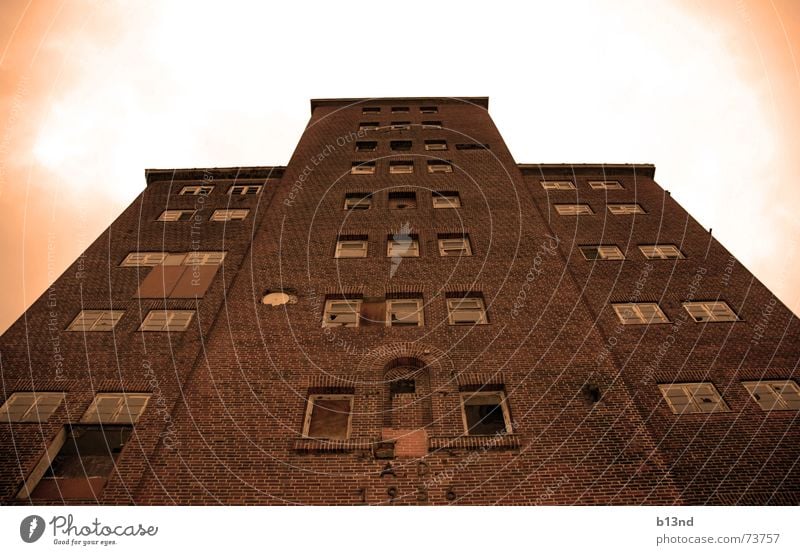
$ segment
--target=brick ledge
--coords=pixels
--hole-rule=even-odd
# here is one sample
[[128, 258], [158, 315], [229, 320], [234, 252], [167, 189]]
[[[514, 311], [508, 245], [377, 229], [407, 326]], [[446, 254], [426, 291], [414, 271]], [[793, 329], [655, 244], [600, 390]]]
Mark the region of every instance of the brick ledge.
[[297, 451], [314, 452], [344, 452], [362, 450], [371, 450], [374, 442], [367, 440], [330, 440], [306, 438], [294, 439], [293, 446], [293, 450]]
[[478, 450], [501, 449], [518, 449], [521, 445], [521, 440], [518, 435], [508, 434], [503, 435], [489, 436], [434, 436], [429, 439], [429, 450], [450, 449], [469, 449]]

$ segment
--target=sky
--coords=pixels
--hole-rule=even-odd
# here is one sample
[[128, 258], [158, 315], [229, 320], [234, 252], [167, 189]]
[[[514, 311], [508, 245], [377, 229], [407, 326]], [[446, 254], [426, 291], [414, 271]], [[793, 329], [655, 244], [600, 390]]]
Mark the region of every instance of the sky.
[[800, 0], [482, 2], [460, 1], [386, 3], [337, 1], [322, 4], [231, 2], [0, 0], [0, 331], [6, 330], [145, 188], [144, 168], [166, 168], [281, 165], [287, 163], [307, 122], [310, 98], [402, 96], [490, 96], [490, 113], [518, 163], [655, 163], [657, 181], [792, 310], [800, 314], [800, 74]]

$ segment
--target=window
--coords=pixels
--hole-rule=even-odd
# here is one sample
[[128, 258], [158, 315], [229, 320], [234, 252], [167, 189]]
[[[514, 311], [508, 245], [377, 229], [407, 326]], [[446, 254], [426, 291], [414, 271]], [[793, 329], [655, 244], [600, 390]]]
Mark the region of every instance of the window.
[[213, 191], [214, 187], [213, 186], [198, 185], [194, 186], [184, 186], [180, 191], [179, 195], [208, 195]]
[[610, 213], [616, 215], [641, 214], [646, 214], [643, 208], [638, 204], [609, 204], [607, 206]]
[[737, 316], [725, 301], [707, 301], [705, 302], [684, 302], [683, 306], [695, 322], [726, 322], [740, 320]]
[[153, 267], [140, 285], [135, 296], [137, 298], [186, 298], [190, 299], [202, 297], [210, 286], [219, 268], [227, 255], [224, 251], [214, 252], [193, 251], [189, 253], [168, 253], [159, 265]]
[[425, 129], [442, 129], [443, 126], [441, 121], [423, 121], [422, 124], [422, 128]]
[[800, 410], [800, 388], [797, 383], [791, 380], [770, 380], [766, 381], [761, 381], [741, 382], [748, 392], [764, 411], [775, 410]]
[[424, 106], [420, 107], [420, 112], [426, 114], [431, 114], [438, 113], [438, 107], [434, 106]]
[[155, 332], [172, 331], [185, 331], [188, 327], [194, 315], [194, 311], [188, 310], [151, 310], [145, 318], [138, 331], [151, 331]]
[[210, 221], [225, 222], [229, 221], [244, 220], [247, 216], [249, 212], [249, 209], [227, 209], [223, 210], [215, 210], [212, 214]]
[[171, 222], [174, 221], [190, 221], [195, 213], [195, 210], [164, 210], [159, 216], [157, 221]]
[[427, 163], [428, 173], [452, 173], [453, 169], [451, 163], [447, 161], [428, 161]]
[[442, 191], [440, 192], [433, 192], [432, 201], [433, 199], [433, 208], [438, 209], [461, 208], [460, 196], [458, 192], [452, 191]]
[[685, 258], [681, 251], [674, 245], [642, 245], [638, 247], [644, 256], [649, 259], [681, 259]]
[[355, 150], [361, 152], [371, 152], [377, 150], [377, 141], [357, 141], [356, 143]]
[[452, 325], [488, 324], [483, 299], [479, 297], [466, 297], [464, 298], [451, 298], [447, 299], [448, 314], [448, 322]]
[[388, 196], [388, 209], [416, 209], [417, 207], [416, 194], [413, 192], [390, 192]]
[[585, 204], [554, 204], [556, 211], [559, 215], [590, 215], [594, 213], [589, 205]]
[[590, 260], [624, 260], [625, 258], [620, 249], [616, 246], [604, 246], [599, 245], [595, 246], [582, 246], [580, 249], [585, 259]]
[[390, 149], [394, 151], [407, 151], [411, 150], [413, 145], [412, 141], [400, 140], [395, 141], [390, 141]]
[[396, 106], [391, 108], [391, 113], [395, 114], [396, 113], [408, 113], [410, 112], [409, 107], [400, 107]]
[[389, 174], [408, 174], [413, 173], [414, 168], [413, 161], [408, 161], [404, 160], [402, 161], [394, 161], [390, 162], [389, 167]]
[[327, 300], [325, 305], [323, 319], [323, 327], [357, 327], [359, 324], [359, 316], [361, 305], [361, 299], [343, 300]]
[[661, 392], [674, 414], [706, 413], [725, 412], [729, 410], [727, 406], [712, 383], [687, 383], [685, 384], [665, 384], [659, 385]]
[[467, 235], [459, 236], [453, 236], [449, 234], [440, 234], [438, 237], [439, 252], [441, 256], [472, 256], [470, 242]]
[[455, 145], [457, 150], [489, 150], [489, 145], [480, 143], [462, 143]]
[[575, 190], [575, 185], [570, 181], [540, 181], [541, 186], [546, 190]]
[[262, 190], [262, 186], [258, 185], [238, 185], [236, 186], [231, 186], [228, 191], [228, 195], [256, 195], [260, 194]]
[[617, 181], [589, 181], [588, 184], [593, 189], [610, 190], [614, 190], [623, 189], [623, 186]]
[[143, 413], [150, 398], [150, 393], [101, 393], [96, 395], [92, 403], [81, 419], [81, 423], [104, 424], [135, 424]]
[[0, 422], [33, 422], [42, 423], [47, 421], [65, 398], [65, 393], [61, 392], [17, 392], [12, 394], [0, 408]]
[[619, 303], [613, 304], [613, 308], [622, 324], [649, 324], [670, 323], [666, 316], [660, 308], [657, 303]]
[[371, 131], [376, 130], [380, 127], [378, 122], [361, 122], [359, 125], [358, 130], [361, 131]]
[[386, 320], [386, 326], [421, 326], [424, 324], [423, 319], [423, 299], [387, 299]]
[[345, 197], [344, 210], [368, 210], [372, 205], [372, 197], [370, 193], [347, 193]]
[[447, 144], [446, 140], [425, 140], [424, 145], [426, 151], [444, 151], [448, 150]]
[[419, 242], [417, 236], [402, 234], [397, 234], [389, 237], [387, 244], [387, 257], [419, 257]]
[[67, 331], [80, 331], [84, 332], [91, 331], [111, 331], [116, 325], [124, 313], [123, 311], [101, 310], [82, 310], [76, 317], [67, 328]]
[[407, 121], [392, 121], [391, 124], [390, 128], [393, 130], [410, 130], [411, 126], [411, 122]]
[[504, 392], [500, 391], [480, 391], [476, 392], [461, 392], [462, 416], [466, 435], [494, 435], [512, 433], [511, 421]]
[[380, 113], [381, 109], [380, 107], [363, 107], [362, 110], [362, 114], [369, 114]]
[[226, 252], [211, 252], [193, 251], [186, 254], [186, 258], [182, 261], [184, 266], [217, 266], [221, 265], [226, 255]]
[[351, 174], [362, 175], [367, 175], [374, 174], [376, 169], [374, 160], [367, 162], [352, 162]]
[[308, 399], [302, 436], [311, 438], [335, 440], [347, 440], [350, 434], [351, 416], [354, 396], [337, 394], [311, 394]]
[[149, 267], [161, 264], [168, 255], [166, 252], [130, 252], [120, 264], [121, 267], [134, 267], [145, 266]]
[[367, 256], [368, 248], [368, 240], [366, 236], [340, 236], [336, 245], [335, 258], [364, 258]]

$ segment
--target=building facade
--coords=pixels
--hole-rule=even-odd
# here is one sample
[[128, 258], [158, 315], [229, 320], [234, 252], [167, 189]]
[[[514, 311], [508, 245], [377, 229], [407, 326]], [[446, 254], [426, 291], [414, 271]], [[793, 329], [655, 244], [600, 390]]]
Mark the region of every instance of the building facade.
[[798, 324], [792, 313], [656, 183], [652, 165], [517, 164], [489, 115], [487, 98], [316, 99], [309, 123], [286, 167], [147, 170], [145, 191], [0, 339], [3, 390], [0, 412], [0, 499], [5, 504], [606, 504], [797, 504], [800, 500], [800, 410]]

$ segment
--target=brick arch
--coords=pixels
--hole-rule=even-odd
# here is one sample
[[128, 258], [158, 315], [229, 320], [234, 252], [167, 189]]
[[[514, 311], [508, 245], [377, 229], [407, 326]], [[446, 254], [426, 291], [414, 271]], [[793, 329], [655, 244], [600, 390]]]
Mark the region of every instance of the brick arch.
[[454, 373], [454, 366], [449, 356], [443, 351], [433, 346], [418, 342], [398, 342], [380, 346], [374, 349], [362, 358], [356, 370], [357, 375], [380, 379], [390, 375], [395, 367], [401, 372], [407, 372], [409, 367], [426, 368], [434, 380], [447, 382], [451, 380]]

